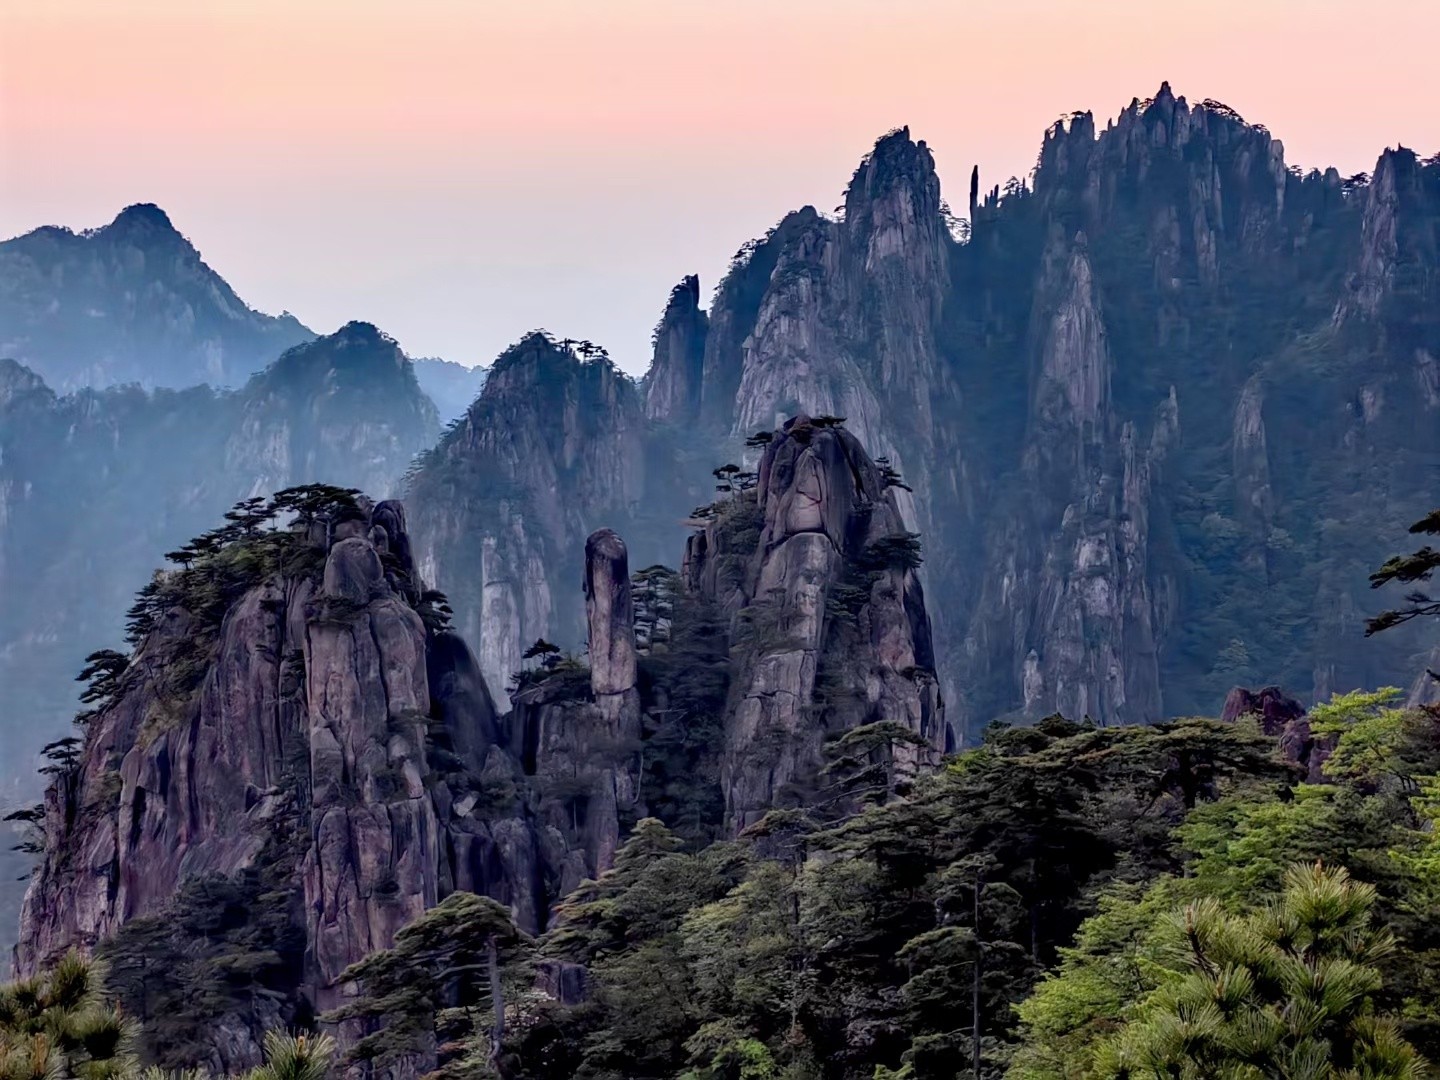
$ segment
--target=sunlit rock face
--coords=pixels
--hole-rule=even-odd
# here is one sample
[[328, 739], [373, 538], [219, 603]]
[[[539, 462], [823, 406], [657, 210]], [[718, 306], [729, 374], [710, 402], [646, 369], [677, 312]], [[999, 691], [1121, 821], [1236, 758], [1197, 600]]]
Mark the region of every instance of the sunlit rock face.
[[[391, 942], [397, 930], [456, 888], [490, 893], [511, 906], [522, 923], [535, 930], [545, 918], [543, 839], [522, 799], [482, 801], [477, 792], [515, 790], [522, 773], [470, 651], [453, 632], [425, 620], [401, 504], [361, 504], [296, 528], [280, 568], [243, 591], [219, 616], [177, 605], [162, 613], [131, 655], [118, 690], [88, 724], [76, 769], [58, 778], [45, 795], [45, 852], [26, 896], [15, 965], [22, 974], [37, 970], [73, 946], [88, 952], [137, 917], [165, 913], [185, 882], [261, 874], [271, 897], [286, 897], [298, 940], [291, 984], [269, 1006], [222, 1019], [232, 1037], [215, 1042], [215, 1066], [233, 1069], [258, 1059], [260, 1034], [296, 1008], [330, 1008], [341, 1001], [345, 968]], [[195, 675], [177, 691], [176, 665], [186, 665]]]

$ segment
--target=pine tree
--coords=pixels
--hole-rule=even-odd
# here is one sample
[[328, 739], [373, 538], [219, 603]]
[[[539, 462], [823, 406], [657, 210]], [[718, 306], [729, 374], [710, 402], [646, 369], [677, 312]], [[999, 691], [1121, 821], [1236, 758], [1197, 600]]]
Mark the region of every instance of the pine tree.
[[1426, 1064], [1400, 1034], [1395, 1019], [1374, 1014], [1371, 1000], [1382, 984], [1381, 966], [1395, 949], [1392, 935], [1372, 923], [1375, 888], [1353, 881], [1345, 871], [1314, 864], [1290, 869], [1280, 899], [1248, 915], [1230, 914], [1213, 898], [1192, 903], [1170, 919], [1170, 949], [1179, 973], [1143, 1002], [1136, 1019], [1100, 1047], [1092, 1075], [1098, 1080], [1138, 1080], [1143, 1077], [1185, 1080], [1259, 1080], [1263, 1077], [1303, 1077], [1318, 1080], [1416, 1080], [1426, 1074]]

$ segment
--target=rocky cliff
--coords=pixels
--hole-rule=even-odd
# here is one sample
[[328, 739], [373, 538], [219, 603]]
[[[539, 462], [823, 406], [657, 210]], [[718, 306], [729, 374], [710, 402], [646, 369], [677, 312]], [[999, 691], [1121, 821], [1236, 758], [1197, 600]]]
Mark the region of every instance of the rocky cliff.
[[286, 349], [315, 335], [291, 316], [272, 317], [250, 309], [175, 228], [165, 212], [152, 204], [128, 206], [109, 225], [77, 233], [54, 225], [0, 243], [0, 354], [24, 362], [61, 392], [135, 382], [147, 387], [184, 387], [202, 383], [236, 387]]
[[[204, 527], [238, 499], [323, 478], [383, 493], [396, 485], [409, 461], [435, 439], [437, 418], [394, 341], [367, 324], [356, 323], [290, 351], [238, 391], [113, 389], [58, 396], [35, 373], [13, 361], [0, 362], [0, 593], [7, 599], [0, 614], [0, 664], [15, 664], [5, 685], [24, 699], [36, 739], [47, 738], [55, 715], [67, 720], [74, 700], [71, 675], [89, 643], [118, 635], [128, 599], [163, 553]], [[18, 758], [40, 745], [12, 744]], [[59, 675], [41, 684], [30, 677], [43, 671]]]
[[[51, 778], [36, 836], [44, 851], [25, 898], [15, 965], [26, 974], [75, 947], [106, 957], [128, 1008], [159, 1012], [146, 1027], [146, 1055], [169, 1066], [201, 1062], [230, 1071], [257, 1059], [259, 1032], [344, 1004], [348, 966], [391, 943], [400, 928], [455, 889], [494, 896], [528, 932], [544, 930], [557, 901], [607, 870], [636, 820], [650, 815], [697, 839], [737, 834], [775, 808], [806, 805], [823, 820], [896, 795], [954, 744], [937, 688], [918, 537], [904, 527], [894, 479], [837, 420], [798, 416], [769, 436], [757, 473], [726, 469], [723, 497], [698, 511], [680, 573], [653, 566], [632, 573], [626, 541], [601, 527], [582, 543], [575, 592], [586, 620], [583, 655], [541, 642], [516, 663], [510, 711], [499, 713], [475, 655], [451, 627], [446, 597], [426, 587], [404, 506], [317, 484], [238, 503], [220, 526], [177, 549], [130, 609], [130, 650], [89, 656], [80, 737], [48, 748]], [[340, 1024], [342, 1041], [364, 1034]]]
[[337, 478], [364, 490], [388, 492], [396, 483], [399, 464], [408, 462], [431, 445], [440, 430], [436, 408], [420, 388], [414, 368], [395, 340], [368, 323], [352, 322], [330, 335], [291, 349], [246, 383], [237, 428], [226, 443], [226, 469], [252, 480], [251, 495], [274, 490], [319, 477]]
[[74, 673], [93, 644], [119, 636], [131, 597], [163, 554], [206, 526], [238, 499], [324, 477], [382, 493], [396, 484], [411, 458], [431, 443], [437, 427], [435, 415], [394, 342], [365, 324], [352, 324], [335, 334], [295, 348], [239, 391], [109, 389], [58, 396], [32, 371], [13, 361], [0, 361], [0, 613], [0, 677], [13, 711], [0, 724], [7, 755], [0, 786], [4, 803], [28, 799], [36, 755], [43, 744], [61, 734], [77, 707]]
[[727, 830], [735, 832], [757, 821], [773, 808], [815, 801], [825, 786], [825, 743], [864, 727], [882, 731], [898, 771], [908, 776], [956, 744], [946, 723], [935, 671], [930, 622], [918, 573], [921, 560], [918, 536], [907, 530], [893, 486], [850, 431], [831, 423], [818, 424], [803, 413], [772, 434], [759, 464], [755, 488], [723, 501], [687, 545], [683, 577], [689, 589], [731, 614], [731, 668], [720, 767]]
[[632, 537], [646, 561], [658, 561], [681, 537], [677, 523], [695, 484], [677, 481], [676, 450], [648, 429], [638, 387], [589, 342], [557, 341], [536, 331], [497, 359], [481, 394], [461, 421], [417, 464], [410, 485], [419, 563], [426, 578], [446, 582], [461, 630], [474, 644], [496, 700], [507, 700], [510, 675], [521, 668], [521, 652], [542, 636], [570, 649], [584, 641], [585, 617], [580, 591], [585, 540], [594, 529], [609, 525]]
[[1387, 150], [1370, 178], [1287, 168], [1281, 141], [1217, 101], [1192, 105], [1165, 86], [1100, 129], [1088, 112], [1065, 117], [1045, 135], [1033, 180], [983, 192], [973, 177], [969, 221], [957, 226], [944, 207], [928, 149], [902, 129], [881, 139], [853, 177], [839, 219], [801, 209], [741, 252], [711, 305], [698, 394], [672, 395], [660, 371], [696, 371], [659, 354], [648, 385], [650, 415], [693, 423], [723, 448], [787, 410], [836, 415], [902, 474], [916, 498], [900, 490], [900, 513], [930, 539], [924, 582], [943, 601], [935, 616], [937, 664], [957, 728], [971, 735], [995, 717], [1032, 720], [1058, 710], [1111, 724], [1214, 711], [1237, 679], [1304, 686], [1309, 699], [1357, 686], [1411, 682], [1434, 644], [1432, 631], [1361, 643], [1362, 616], [1376, 606], [1364, 578], [1433, 499], [1418, 463], [1436, 452], [1437, 243], [1440, 161]]
[[[211, 1065], [232, 1069], [255, 1059], [261, 1023], [302, 1008], [334, 1006], [344, 992], [337, 979], [348, 965], [391, 942], [395, 931], [456, 887], [492, 893], [511, 904], [532, 928], [544, 917], [536, 836], [514, 801], [520, 765], [503, 747], [497, 715], [464, 642], [447, 630], [413, 572], [402, 506], [354, 499], [340, 489], [300, 488], [239, 514], [141, 597], [137, 643], [87, 725], [77, 763], [60, 770], [45, 799], [44, 856], [26, 898], [16, 966], [31, 971], [73, 945], [91, 949], [104, 941], [123, 970], [132, 949], [185, 948], [182, 939], [135, 939], [153, 915], [183, 939], [197, 882], [238, 887], [258, 875], [265, 888], [235, 915], [244, 925], [277, 906], [294, 931], [289, 956], [277, 955], [269, 1007], [235, 999], [207, 1003], [225, 1037], [210, 1041]], [[285, 953], [285, 934], [266, 947]]]

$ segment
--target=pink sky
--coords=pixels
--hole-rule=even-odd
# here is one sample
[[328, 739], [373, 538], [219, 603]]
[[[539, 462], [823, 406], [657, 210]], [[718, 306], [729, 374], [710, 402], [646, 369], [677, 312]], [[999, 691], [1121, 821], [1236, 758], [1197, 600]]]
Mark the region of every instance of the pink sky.
[[98, 226], [129, 202], [156, 201], [248, 302], [267, 311], [289, 310], [321, 332], [362, 317], [393, 333], [410, 352], [483, 363], [533, 325], [602, 342], [628, 371], [644, 370], [649, 332], [674, 281], [698, 271], [707, 294], [735, 249], [799, 204], [834, 207], [855, 164], [878, 134], [904, 123], [934, 148], [944, 184], [958, 205], [974, 163], [987, 186], [1032, 167], [1043, 130], [1061, 113], [1091, 108], [1101, 125], [1133, 97], [1152, 94], [1164, 78], [1193, 101], [1217, 97], [1284, 139], [1289, 162], [1367, 171], [1386, 144], [1440, 150], [1440, 78], [1433, 65], [1440, 18], [1437, 0], [1220, 0], [1191, 6], [1169, 0], [867, 0], [469, 0], [10, 0], [0, 5], [0, 236], [42, 225]]

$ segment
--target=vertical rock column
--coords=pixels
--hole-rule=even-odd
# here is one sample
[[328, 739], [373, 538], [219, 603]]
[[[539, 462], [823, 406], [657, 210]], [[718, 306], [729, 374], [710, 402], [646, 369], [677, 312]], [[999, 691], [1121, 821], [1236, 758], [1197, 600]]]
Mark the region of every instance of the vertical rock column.
[[[420, 618], [389, 586], [366, 521], [336, 525], [336, 541], [328, 556], [316, 609], [306, 623], [306, 647], [313, 844], [304, 861], [303, 877], [312, 970], [318, 981], [317, 1002], [327, 1008], [337, 1003], [336, 981], [347, 966], [392, 942], [396, 931], [439, 900], [439, 826], [426, 786], [425, 725], [430, 706], [426, 666], [426, 634]], [[389, 547], [404, 546], [401, 518], [383, 514]]]
[[619, 842], [619, 821], [621, 814], [632, 815], [638, 799], [639, 778], [636, 759], [641, 733], [634, 618], [627, 550], [624, 541], [608, 527], [590, 534], [585, 547], [585, 594], [592, 690], [598, 711], [597, 728], [588, 742], [614, 764], [600, 779], [595, 793], [592, 818], [594, 825], [588, 838], [597, 871], [609, 866]]

